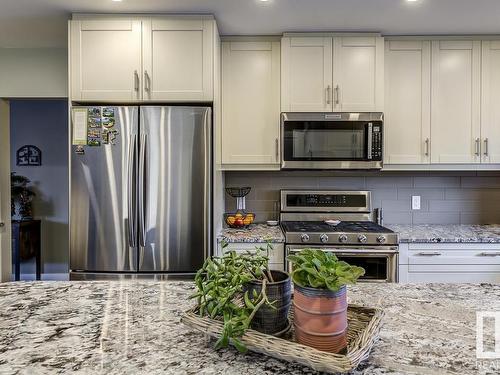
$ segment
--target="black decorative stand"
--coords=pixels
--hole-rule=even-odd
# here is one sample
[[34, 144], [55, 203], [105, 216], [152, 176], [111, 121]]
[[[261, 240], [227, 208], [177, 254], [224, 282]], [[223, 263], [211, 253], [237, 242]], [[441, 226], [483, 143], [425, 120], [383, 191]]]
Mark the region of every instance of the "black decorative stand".
[[34, 256], [36, 259], [36, 280], [41, 280], [41, 220], [27, 220], [25, 221], [12, 221], [12, 244], [15, 278], [16, 282], [20, 280], [20, 264], [21, 260], [29, 259]]

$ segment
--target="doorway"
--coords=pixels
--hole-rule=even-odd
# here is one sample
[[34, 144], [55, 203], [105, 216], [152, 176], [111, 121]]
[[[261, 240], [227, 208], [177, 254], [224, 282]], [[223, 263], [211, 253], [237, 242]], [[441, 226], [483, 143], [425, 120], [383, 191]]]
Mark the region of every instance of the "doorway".
[[[36, 249], [40, 248], [41, 258], [41, 280], [68, 280], [69, 264], [69, 242], [68, 219], [69, 188], [68, 139], [68, 99], [10, 99], [10, 163], [11, 179], [15, 188], [11, 190], [13, 206], [12, 218], [13, 252], [20, 251], [20, 280], [34, 280], [36, 276]], [[23, 183], [26, 189], [20, 198], [19, 194], [19, 183]], [[20, 223], [26, 227], [24, 235], [18, 232]], [[28, 200], [28, 205], [23, 204], [26, 196], [31, 196]], [[13, 280], [15, 267], [13, 263]], [[19, 249], [20, 243], [24, 248]]]

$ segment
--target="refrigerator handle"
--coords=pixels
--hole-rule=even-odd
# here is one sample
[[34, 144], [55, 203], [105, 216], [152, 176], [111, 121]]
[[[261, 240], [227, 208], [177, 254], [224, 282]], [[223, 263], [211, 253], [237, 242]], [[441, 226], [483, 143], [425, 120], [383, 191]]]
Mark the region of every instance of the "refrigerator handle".
[[146, 160], [147, 134], [141, 134], [140, 143], [139, 150], [140, 148], [139, 167], [139, 227], [139, 245], [145, 248], [145, 239], [146, 235], [145, 230], [145, 213], [146, 201], [145, 186], [146, 172], [145, 168]]
[[204, 126], [205, 138], [204, 136], [205, 144], [205, 163], [204, 172], [205, 184], [204, 191], [205, 197], [204, 214], [206, 222], [204, 228], [204, 255], [205, 259], [209, 257], [211, 245], [212, 215], [211, 210], [212, 194], [211, 190], [212, 184], [212, 176], [211, 169], [212, 163], [211, 159], [212, 155], [212, 142], [211, 113], [211, 109], [208, 108], [204, 116]]
[[136, 233], [137, 235], [136, 226], [137, 223], [136, 218], [136, 200], [135, 187], [136, 165], [135, 160], [137, 141], [137, 135], [136, 134], [129, 136], [128, 157], [128, 162], [127, 171], [128, 179], [127, 184], [128, 184], [127, 188], [128, 216], [128, 229], [129, 247], [137, 247], [136, 238]]

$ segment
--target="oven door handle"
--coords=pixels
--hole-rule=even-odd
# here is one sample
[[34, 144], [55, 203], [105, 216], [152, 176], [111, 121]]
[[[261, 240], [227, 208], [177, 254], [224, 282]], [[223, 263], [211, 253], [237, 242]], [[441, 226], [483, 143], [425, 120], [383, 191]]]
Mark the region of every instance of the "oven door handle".
[[[394, 248], [386, 248], [378, 249], [370, 248], [364, 249], [354, 248], [350, 249], [340, 248], [330, 248], [316, 248], [322, 250], [326, 252], [330, 252], [341, 255], [350, 255], [354, 254], [359, 255], [364, 255], [364, 254], [372, 256], [388, 255], [395, 254], [399, 253], [398, 249]], [[294, 253], [298, 253], [306, 248], [299, 248], [287, 247], [287, 253], [289, 254]]]

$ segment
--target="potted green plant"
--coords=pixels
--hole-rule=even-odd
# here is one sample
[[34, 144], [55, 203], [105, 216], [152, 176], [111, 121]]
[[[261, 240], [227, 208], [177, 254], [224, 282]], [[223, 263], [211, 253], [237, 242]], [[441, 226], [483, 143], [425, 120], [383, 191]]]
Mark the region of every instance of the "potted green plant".
[[239, 338], [251, 327], [259, 331], [272, 334], [284, 329], [288, 323], [288, 311], [291, 304], [291, 292], [290, 277], [284, 272], [268, 270], [268, 259], [259, 248], [256, 253], [238, 254], [234, 251], [227, 252], [221, 257], [208, 258], [195, 277], [196, 293], [190, 297], [197, 299], [198, 313], [203, 316], [224, 321], [223, 331], [221, 336], [216, 343], [216, 348], [227, 347], [231, 341], [239, 351], [245, 352], [246, 348]]
[[11, 174], [11, 215], [13, 220], [21, 221], [24, 220], [32, 220], [32, 209], [31, 205], [33, 197], [36, 195], [29, 184], [30, 184], [30, 180], [26, 177], [18, 175], [13, 171]]
[[319, 350], [335, 353], [342, 351], [347, 345], [347, 300], [346, 285], [355, 283], [360, 276], [364, 275], [364, 269], [339, 260], [334, 254], [315, 249], [304, 249], [299, 253], [288, 257], [293, 269], [291, 275], [294, 286], [294, 325], [296, 342], [313, 347]]

